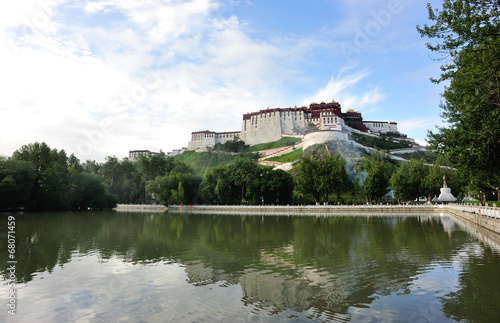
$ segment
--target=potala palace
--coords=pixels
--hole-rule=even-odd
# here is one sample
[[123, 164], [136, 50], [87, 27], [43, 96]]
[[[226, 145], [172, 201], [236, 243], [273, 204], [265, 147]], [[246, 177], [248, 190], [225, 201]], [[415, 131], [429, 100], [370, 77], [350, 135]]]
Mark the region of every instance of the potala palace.
[[397, 123], [384, 121], [364, 121], [360, 113], [352, 110], [343, 113], [339, 103], [333, 101], [329, 103], [312, 103], [309, 107], [279, 108], [267, 109], [244, 114], [241, 131], [223, 132], [203, 131], [193, 132], [187, 150], [196, 151], [205, 151], [218, 143], [222, 144], [235, 138], [239, 138], [249, 145], [275, 141], [285, 136], [298, 137], [302, 138], [305, 146], [332, 140], [348, 140], [348, 133], [352, 131], [372, 135], [388, 133], [398, 133]]

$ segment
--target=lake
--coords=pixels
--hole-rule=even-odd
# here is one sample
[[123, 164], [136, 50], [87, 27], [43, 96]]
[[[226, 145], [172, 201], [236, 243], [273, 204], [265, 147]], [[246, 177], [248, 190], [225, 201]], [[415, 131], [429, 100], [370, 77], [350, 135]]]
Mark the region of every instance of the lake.
[[450, 217], [431, 214], [399, 216], [257, 216], [155, 213], [123, 213], [108, 211], [75, 213], [2, 214], [0, 257], [4, 295], [9, 293], [8, 280], [11, 266], [7, 241], [7, 216], [15, 216], [15, 316], [8, 313], [8, 300], [4, 296], [0, 314], [0, 322], [302, 322], [306, 321], [321, 322], [445, 322], [465, 320], [476, 322], [500, 322], [500, 253], [494, 242], [489, 241], [478, 231]]

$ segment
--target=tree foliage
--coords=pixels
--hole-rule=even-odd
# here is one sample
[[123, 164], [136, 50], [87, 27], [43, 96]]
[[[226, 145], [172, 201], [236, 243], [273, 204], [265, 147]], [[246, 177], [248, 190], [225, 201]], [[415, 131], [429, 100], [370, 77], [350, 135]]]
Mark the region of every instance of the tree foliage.
[[311, 195], [316, 202], [328, 202], [328, 195], [336, 193], [338, 198], [340, 200], [340, 195], [347, 185], [348, 178], [345, 165], [345, 161], [340, 154], [304, 154], [297, 165], [297, 173], [296, 182], [298, 191], [305, 196]]
[[289, 174], [280, 170], [273, 170], [268, 167], [260, 166], [251, 160], [246, 158], [241, 158], [231, 164], [211, 168], [204, 177], [200, 187], [200, 192], [205, 203], [212, 204], [291, 204], [292, 200], [294, 185], [293, 177]]
[[0, 210], [3, 209], [14, 208], [26, 205], [28, 203], [30, 196], [32, 184], [35, 176], [34, 168], [31, 163], [24, 161], [0, 159]]
[[440, 166], [440, 160], [437, 160], [431, 168], [429, 168], [426, 175], [422, 180], [420, 184], [421, 190], [423, 194], [427, 194], [427, 199], [429, 203], [432, 200], [433, 196], [437, 196], [440, 194], [440, 190], [443, 186], [443, 178], [444, 174], [445, 174], [443, 170]]
[[367, 166], [368, 174], [364, 184], [366, 189], [366, 193], [369, 198], [381, 201], [383, 196], [387, 194], [389, 190], [389, 183], [391, 168], [390, 164], [386, 163], [383, 157], [378, 151], [373, 153], [370, 160], [367, 162]]
[[147, 191], [154, 194], [156, 200], [165, 205], [174, 204], [178, 205], [189, 204], [197, 204], [198, 190], [201, 180], [198, 176], [194, 175], [191, 170], [184, 163], [175, 163], [170, 172], [162, 176], [157, 176], [155, 180], [149, 181], [147, 185]]
[[442, 10], [435, 10], [428, 4], [429, 18], [435, 23], [430, 26], [416, 27], [422, 36], [437, 40], [433, 43], [428, 42], [427, 46], [430, 50], [440, 54], [445, 63], [441, 67], [441, 77], [432, 80], [437, 83], [445, 81], [449, 82], [442, 96], [444, 100], [441, 106], [444, 112], [442, 116], [447, 123], [446, 127], [438, 128], [437, 133], [429, 132], [429, 142], [433, 148], [445, 154], [446, 158], [457, 168], [467, 174], [481, 186], [496, 190], [500, 200], [500, 33], [500, 3], [496, 0], [444, 0]]
[[427, 169], [425, 167], [422, 160], [412, 160], [409, 162], [404, 162], [399, 169], [392, 174], [390, 181], [391, 188], [394, 190], [394, 194], [397, 199], [414, 200], [425, 194], [422, 190], [421, 183], [426, 174]]
[[[9, 160], [0, 162], [0, 169], [5, 176], [2, 181], [2, 187], [6, 188], [7, 184], [15, 180], [16, 185], [1, 193], [0, 203], [4, 208], [11, 207], [25, 207], [29, 210], [57, 210], [91, 208], [110, 208], [117, 204], [114, 196], [105, 192], [104, 181], [100, 176], [84, 173], [84, 169], [77, 158], [73, 155], [67, 156], [64, 150], [51, 149], [46, 143], [35, 143], [22, 146], [19, 150], [15, 151]], [[8, 198], [9, 194], [15, 194], [17, 199], [12, 200]]]

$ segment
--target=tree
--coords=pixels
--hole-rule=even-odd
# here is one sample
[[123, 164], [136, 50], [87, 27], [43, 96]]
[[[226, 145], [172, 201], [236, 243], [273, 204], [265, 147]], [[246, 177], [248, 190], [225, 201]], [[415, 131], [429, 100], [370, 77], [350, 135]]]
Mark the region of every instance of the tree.
[[444, 173], [440, 165], [440, 160], [439, 158], [429, 170], [426, 176], [422, 179], [421, 186], [421, 190], [423, 194], [427, 194], [427, 199], [430, 203], [433, 197], [434, 196], [438, 196], [440, 193], [440, 189], [443, 185], [443, 179]]
[[96, 174], [82, 173], [77, 176], [74, 192], [74, 196], [72, 200], [71, 209], [78, 210], [114, 208], [117, 202], [117, 197], [106, 192], [103, 178]]
[[229, 169], [228, 165], [225, 165], [217, 167], [213, 167], [206, 173], [200, 186], [201, 195], [205, 203], [210, 204], [236, 204], [238, 200], [239, 192], [235, 192], [231, 187], [231, 183], [228, 176]]
[[12, 159], [29, 162], [33, 165], [35, 174], [30, 194], [29, 202], [27, 208], [31, 210], [60, 210], [68, 208], [69, 204], [68, 171], [68, 158], [64, 150], [50, 149], [46, 143], [35, 143], [22, 146], [21, 148], [13, 153]]
[[201, 180], [198, 176], [192, 174], [192, 170], [186, 165], [182, 163], [178, 163], [169, 173], [162, 176], [157, 176], [156, 179], [148, 181], [146, 188], [146, 190], [154, 195], [157, 201], [165, 205], [174, 204], [182, 205], [183, 204], [193, 204], [197, 196]]
[[261, 174], [259, 166], [254, 162], [247, 158], [240, 158], [233, 163], [229, 165], [228, 172], [229, 178], [232, 183], [232, 187], [239, 190], [241, 192], [240, 199], [241, 202], [247, 202], [255, 195], [257, 188], [255, 185], [254, 179], [258, 178]]
[[218, 143], [214, 146], [214, 150], [217, 150], [227, 152], [232, 152], [236, 153], [240, 152], [246, 147], [245, 142], [240, 139], [239, 137], [234, 137], [236, 138], [227, 141], [223, 144]]
[[329, 188], [331, 194], [336, 193], [338, 202], [340, 199], [340, 195], [345, 189], [347, 185], [348, 177], [346, 169], [346, 163], [343, 157], [339, 154], [329, 154], [329, 155], [325, 162], [328, 169], [329, 168], [328, 172], [330, 177], [330, 184]]
[[265, 204], [277, 204], [286, 205], [292, 203], [294, 184], [293, 176], [282, 170], [273, 170], [272, 167], [261, 167], [261, 171], [260, 176], [255, 179], [256, 183], [253, 185], [258, 188], [253, 196], [252, 204], [259, 204], [259, 198], [263, 199], [261, 202]]
[[422, 179], [426, 176], [426, 172], [427, 170], [423, 164], [422, 160], [413, 159], [409, 162], [403, 162], [400, 168], [395, 172], [393, 174], [390, 180], [391, 187], [394, 191], [395, 197], [398, 199], [402, 199], [411, 200], [418, 199], [422, 195], [421, 186]]
[[345, 165], [345, 161], [340, 154], [319, 154], [315, 155], [309, 154], [304, 154], [301, 158], [297, 166], [297, 171], [296, 182], [298, 191], [307, 196], [312, 195], [316, 202], [322, 201], [327, 202], [330, 194], [336, 193], [339, 200], [341, 192], [345, 189], [348, 179]]
[[211, 168], [204, 177], [200, 187], [201, 196], [204, 202], [210, 204], [258, 204], [262, 203], [271, 204], [290, 204], [292, 200], [294, 184], [292, 176], [284, 171], [278, 170], [273, 170], [269, 167], [259, 166], [253, 161], [247, 158], [240, 158], [233, 163]]
[[32, 186], [35, 175], [34, 168], [32, 164], [26, 161], [8, 160], [0, 158], [0, 209], [15, 208], [22, 207], [28, 205]]
[[174, 167], [184, 167], [183, 171], [187, 171], [187, 165], [180, 163], [175, 163], [171, 157], [166, 157], [165, 152], [161, 152], [157, 154], [141, 155], [139, 157], [139, 164], [141, 176], [144, 186], [144, 202], [150, 198], [147, 193], [147, 189], [148, 181], [154, 180], [158, 177], [162, 177], [169, 173]]
[[435, 22], [432, 26], [417, 27], [422, 37], [436, 38], [438, 42], [434, 44], [427, 43], [427, 47], [432, 51], [442, 54], [446, 62], [441, 67], [442, 73], [439, 79], [432, 79], [437, 83], [450, 81], [442, 96], [444, 100], [440, 107], [444, 110], [442, 116], [449, 126], [438, 128], [437, 133], [429, 132], [429, 142], [432, 148], [444, 154], [454, 166], [477, 181], [483, 182], [496, 192], [500, 201], [500, 28], [500, 6], [498, 0], [445, 0], [441, 11], [432, 9], [428, 4], [429, 19]]
[[381, 154], [377, 151], [376, 151], [368, 162], [368, 173], [367, 177], [365, 181], [366, 194], [370, 199], [374, 198], [381, 201], [383, 196], [388, 193], [389, 181], [389, 174], [386, 169], [384, 160]]

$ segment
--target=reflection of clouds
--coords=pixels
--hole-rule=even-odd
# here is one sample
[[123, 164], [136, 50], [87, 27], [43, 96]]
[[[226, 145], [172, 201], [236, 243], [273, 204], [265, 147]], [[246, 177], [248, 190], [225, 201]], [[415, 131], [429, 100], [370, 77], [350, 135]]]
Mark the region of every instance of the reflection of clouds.
[[443, 227], [444, 231], [448, 233], [451, 236], [455, 228], [455, 220], [452, 218], [448, 216], [441, 216], [440, 218], [443, 225]]
[[320, 286], [313, 284], [305, 277], [301, 278], [292, 279], [279, 273], [271, 273], [264, 271], [253, 271], [247, 272], [240, 276], [239, 283], [243, 291], [243, 303], [257, 305], [260, 307], [273, 307], [279, 311], [290, 309], [300, 312], [313, 308], [317, 308], [322, 312], [326, 310], [334, 312], [345, 313], [349, 305], [347, 300], [349, 296], [349, 292], [334, 283]]
[[112, 257], [105, 262], [99, 262], [99, 255], [93, 254], [88, 256], [74, 258], [62, 267], [55, 267], [51, 273], [39, 273], [27, 284], [17, 286], [18, 292], [18, 304], [22, 305], [17, 314], [15, 321], [38, 322], [116, 322], [121, 320], [135, 322], [146, 320], [151, 316], [161, 317], [163, 313], [175, 313], [172, 309], [179, 305], [178, 299], [180, 286], [185, 284], [186, 274], [181, 266], [167, 263], [151, 265], [135, 265], [125, 262], [121, 259]]

